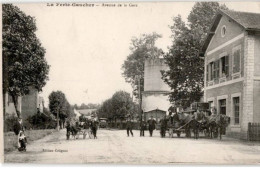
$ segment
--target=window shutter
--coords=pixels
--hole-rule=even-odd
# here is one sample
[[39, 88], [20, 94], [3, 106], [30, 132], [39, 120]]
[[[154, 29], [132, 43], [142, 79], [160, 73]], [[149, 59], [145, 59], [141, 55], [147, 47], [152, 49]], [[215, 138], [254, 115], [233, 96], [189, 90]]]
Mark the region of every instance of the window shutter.
[[214, 78], [219, 78], [219, 60], [217, 60], [217, 62], [216, 60], [214, 64], [215, 70], [214, 68], [215, 72], [215, 74], [214, 72], [215, 76]]
[[212, 64], [213, 71], [212, 74], [213, 72], [212, 79], [212, 80], [216, 78], [215, 77], [216, 73], [215, 75], [216, 65], [214, 61]]
[[240, 50], [236, 50], [233, 54], [233, 73], [236, 73], [240, 71]]
[[240, 70], [240, 50], [237, 50], [237, 72], [241, 71]]
[[225, 73], [227, 77], [229, 74], [229, 56], [227, 56], [229, 55], [225, 56]]
[[206, 67], [206, 81], [210, 80], [209, 79], [209, 63]]

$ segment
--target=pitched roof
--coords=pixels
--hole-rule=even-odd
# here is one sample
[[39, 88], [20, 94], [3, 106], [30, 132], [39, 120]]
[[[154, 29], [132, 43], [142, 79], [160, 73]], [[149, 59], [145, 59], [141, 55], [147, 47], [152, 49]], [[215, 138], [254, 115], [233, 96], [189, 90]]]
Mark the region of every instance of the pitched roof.
[[260, 30], [260, 13], [255, 13], [243, 12], [235, 11], [225, 10], [220, 11], [225, 14], [242, 26], [246, 29], [248, 30], [249, 29], [256, 30]]
[[248, 31], [260, 31], [260, 13], [253, 13], [236, 11], [226, 10], [220, 10], [216, 15], [210, 29], [207, 37], [201, 50], [202, 52], [201, 56], [202, 54], [203, 56], [212, 38], [215, 33], [217, 27], [223, 15], [224, 15], [231, 19], [238, 24]]

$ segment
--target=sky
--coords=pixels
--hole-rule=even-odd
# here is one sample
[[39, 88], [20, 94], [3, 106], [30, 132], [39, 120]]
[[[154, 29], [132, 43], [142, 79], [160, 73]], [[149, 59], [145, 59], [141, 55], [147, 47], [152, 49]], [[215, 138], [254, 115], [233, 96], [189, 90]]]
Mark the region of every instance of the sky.
[[[48, 97], [51, 92], [59, 90], [65, 93], [70, 104], [93, 103], [99, 103], [111, 97], [117, 90], [123, 90], [132, 93], [132, 88], [130, 84], [126, 83], [122, 74], [121, 66], [126, 58], [130, 53], [130, 41], [133, 36], [137, 37], [144, 33], [150, 33], [155, 32], [161, 34], [163, 37], [157, 41], [156, 45], [161, 48], [166, 52], [171, 43], [171, 32], [168, 25], [172, 25], [172, 18], [180, 14], [185, 20], [195, 2], [172, 2], [132, 3], [130, 8], [130, 3], [122, 2], [123, 7], [103, 7], [101, 3], [94, 3], [100, 6], [90, 7], [81, 7], [69, 6], [57, 6], [53, 4], [54, 6], [39, 3], [31, 4], [14, 4], [28, 15], [30, 15], [36, 18], [36, 24], [38, 29], [36, 33], [46, 51], [46, 60], [50, 66], [49, 79], [46, 85], [40, 95], [44, 97], [45, 103], [48, 104]], [[225, 3], [229, 8], [239, 11], [260, 12], [260, 2], [233, 2], [231, 3]]]

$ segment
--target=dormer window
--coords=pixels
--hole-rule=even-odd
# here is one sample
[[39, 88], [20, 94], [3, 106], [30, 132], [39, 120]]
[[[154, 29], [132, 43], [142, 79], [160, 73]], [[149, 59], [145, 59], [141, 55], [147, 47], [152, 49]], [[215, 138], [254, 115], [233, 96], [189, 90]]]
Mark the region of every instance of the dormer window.
[[227, 32], [226, 27], [224, 24], [221, 29], [221, 35], [223, 38], [226, 34], [226, 30]]

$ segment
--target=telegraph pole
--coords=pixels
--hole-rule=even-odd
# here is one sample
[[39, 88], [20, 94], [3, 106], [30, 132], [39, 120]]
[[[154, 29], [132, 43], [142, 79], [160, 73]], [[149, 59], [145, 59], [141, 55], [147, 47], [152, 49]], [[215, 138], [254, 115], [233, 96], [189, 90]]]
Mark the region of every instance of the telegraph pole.
[[142, 121], [142, 112], [141, 99], [141, 87], [140, 83], [141, 75], [139, 75], [137, 76], [138, 80], [138, 85], [139, 89], [138, 87], [139, 101], [140, 115], [140, 121]]
[[59, 132], [60, 127], [59, 126], [59, 110], [57, 113], [57, 129]]

